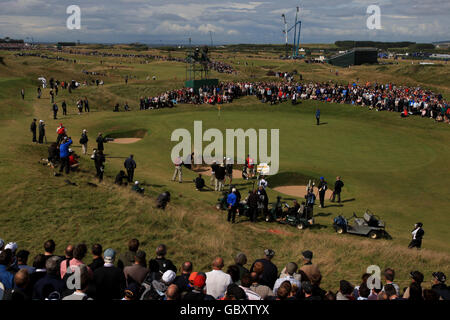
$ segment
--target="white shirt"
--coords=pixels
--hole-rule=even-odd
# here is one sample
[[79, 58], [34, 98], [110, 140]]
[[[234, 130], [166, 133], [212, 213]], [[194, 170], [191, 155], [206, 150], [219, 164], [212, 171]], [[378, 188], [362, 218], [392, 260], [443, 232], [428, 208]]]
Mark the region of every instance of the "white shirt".
[[287, 277], [282, 278], [278, 278], [275, 283], [273, 288], [273, 292], [276, 296], [278, 289], [284, 281], [288, 281], [293, 285], [295, 284], [299, 290], [301, 287], [301, 285], [299, 281], [292, 276], [290, 275], [285, 276]]
[[212, 296], [216, 299], [223, 297], [225, 293], [227, 288], [232, 282], [231, 275], [227, 274], [220, 270], [213, 270], [206, 273], [206, 290], [207, 294]]
[[244, 290], [247, 296], [248, 300], [263, 300], [260, 295], [259, 295], [255, 292], [249, 288], [243, 287], [244, 286], [239, 286], [240, 288]]

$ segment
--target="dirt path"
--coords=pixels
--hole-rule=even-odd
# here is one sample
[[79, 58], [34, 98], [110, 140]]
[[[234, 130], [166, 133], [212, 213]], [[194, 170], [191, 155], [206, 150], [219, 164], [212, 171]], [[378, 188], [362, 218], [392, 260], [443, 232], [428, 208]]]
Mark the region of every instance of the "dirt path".
[[139, 138], [116, 138], [118, 139], [113, 139], [115, 140], [110, 142], [110, 143], [125, 144], [129, 144], [137, 142], [143, 139]]
[[[274, 188], [275, 191], [292, 196], [302, 198], [304, 198], [306, 194], [306, 186], [303, 186], [300, 185], [296, 186], [282, 186]], [[328, 189], [325, 195], [325, 199], [328, 200], [332, 194], [332, 190]], [[315, 189], [315, 193], [317, 194], [317, 189]]]

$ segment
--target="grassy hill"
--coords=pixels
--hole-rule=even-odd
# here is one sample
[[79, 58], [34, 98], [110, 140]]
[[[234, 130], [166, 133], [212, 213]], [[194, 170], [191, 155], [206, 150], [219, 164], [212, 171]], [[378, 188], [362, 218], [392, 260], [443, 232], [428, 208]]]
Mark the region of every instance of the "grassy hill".
[[[400, 285], [407, 285], [409, 272], [417, 268], [428, 277], [432, 271], [449, 272], [450, 252], [447, 236], [450, 174], [449, 170], [450, 150], [445, 147], [450, 141], [449, 127], [426, 119], [416, 118], [400, 119], [398, 114], [370, 111], [362, 108], [306, 101], [295, 107], [287, 103], [271, 107], [260, 103], [252, 96], [222, 107], [220, 119], [216, 108], [211, 106], [178, 106], [173, 109], [138, 111], [138, 100], [141, 95], [150, 95], [183, 86], [184, 65], [180, 63], [154, 61], [143, 65], [140, 59], [106, 58], [91, 56], [77, 56], [77, 64], [34, 57], [15, 58], [11, 53], [0, 52], [4, 65], [0, 65], [0, 176], [2, 180], [0, 187], [0, 237], [8, 241], [17, 241], [20, 248], [27, 248], [34, 255], [41, 251], [43, 242], [50, 237], [56, 241], [58, 254], [62, 252], [67, 243], [85, 242], [89, 245], [98, 242], [104, 246], [124, 250], [127, 240], [136, 236], [149, 256], [160, 242], [168, 244], [170, 258], [179, 266], [186, 258], [193, 261], [195, 270], [207, 270], [215, 254], [223, 256], [227, 265], [232, 264], [236, 252], [245, 251], [250, 261], [261, 257], [263, 249], [269, 246], [276, 251], [275, 262], [280, 269], [289, 261], [300, 262], [301, 251], [311, 249], [324, 275], [324, 287], [334, 289], [343, 277], [356, 285], [369, 264], [396, 268]], [[342, 198], [355, 201], [345, 202], [342, 207], [334, 206], [315, 210], [317, 227], [302, 231], [290, 227], [262, 222], [251, 224], [243, 217], [233, 226], [226, 223], [226, 213], [214, 209], [219, 194], [212, 192], [197, 193], [192, 183], [195, 173], [184, 170], [185, 184], [171, 183], [170, 151], [175, 143], [170, 142], [170, 133], [177, 128], [185, 128], [193, 132], [193, 120], [202, 120], [204, 129], [212, 127], [223, 131], [227, 128], [280, 128], [280, 179], [292, 184], [298, 175], [317, 177], [325, 176], [331, 184], [337, 175], [342, 175], [345, 185]], [[306, 80], [321, 81], [393, 81], [399, 84], [419, 85], [439, 90], [449, 98], [448, 65], [433, 68], [433, 73], [405, 63], [383, 66], [365, 66], [341, 69], [337, 77], [326, 65], [315, 65], [234, 54], [225, 58], [239, 70], [238, 75], [212, 74], [226, 80], [251, 79], [251, 75], [268, 80], [275, 79], [264, 75], [271, 68], [282, 71], [298, 70]], [[106, 144], [107, 163], [104, 183], [97, 182], [92, 161], [87, 155], [82, 157], [82, 172], [55, 178], [52, 169], [38, 163], [39, 159], [47, 157], [47, 145], [32, 145], [29, 125], [33, 117], [46, 120], [48, 142], [55, 140], [58, 123], [63, 122], [74, 141], [73, 150], [82, 153], [78, 141], [82, 129], [88, 129], [91, 150], [98, 132], [123, 137], [140, 132], [142, 140], [130, 145]], [[332, 218], [338, 214], [349, 216], [354, 212], [361, 214], [367, 207], [385, 220], [392, 240], [374, 241], [349, 235], [337, 236], [331, 226]], [[101, 77], [105, 82], [104, 87], [89, 86], [74, 90], [72, 95], [61, 89], [56, 101], [58, 105], [64, 98], [68, 105], [68, 115], [53, 121], [48, 88], [39, 101], [36, 97], [37, 79], [41, 75], [61, 80], [89, 80]], [[128, 187], [114, 186], [113, 179], [129, 154], [134, 154], [138, 165], [135, 176], [146, 188], [144, 196], [131, 193]], [[407, 249], [412, 224], [422, 220], [425, 230], [424, 249], [418, 252]], [[156, 195], [167, 190], [171, 192], [173, 200], [165, 212], [154, 208]], [[77, 115], [75, 101], [85, 95], [89, 99], [92, 113]], [[128, 113], [111, 113], [113, 104], [126, 102], [135, 110]], [[319, 105], [325, 125], [317, 127], [314, 123], [314, 110]], [[244, 196], [252, 185], [238, 179], [238, 188]], [[89, 76], [82, 73], [82, 69], [106, 73], [108, 76]], [[269, 190], [270, 202], [275, 200], [277, 192]], [[133, 76], [126, 87], [123, 80], [124, 75]], [[19, 94], [22, 87], [27, 91], [23, 102]], [[145, 80], [154, 75], [158, 80]], [[77, 185], [65, 183], [66, 178]]]

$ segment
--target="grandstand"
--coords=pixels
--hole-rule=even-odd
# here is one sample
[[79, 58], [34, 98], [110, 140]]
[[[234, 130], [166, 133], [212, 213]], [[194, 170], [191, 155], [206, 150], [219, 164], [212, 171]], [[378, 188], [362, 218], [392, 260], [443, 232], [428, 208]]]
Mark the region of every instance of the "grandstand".
[[373, 64], [377, 64], [378, 53], [376, 48], [355, 48], [348, 51], [341, 53], [330, 58], [326, 61], [329, 63], [336, 66], [347, 67], [352, 65]]

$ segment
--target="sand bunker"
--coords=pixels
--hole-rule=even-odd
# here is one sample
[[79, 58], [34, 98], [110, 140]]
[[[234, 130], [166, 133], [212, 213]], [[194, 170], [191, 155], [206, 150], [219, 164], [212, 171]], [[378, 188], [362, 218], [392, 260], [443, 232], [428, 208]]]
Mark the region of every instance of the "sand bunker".
[[125, 144], [129, 144], [137, 142], [143, 139], [141, 138], [117, 138], [113, 140], [115, 141], [111, 141], [110, 143]]
[[[306, 186], [282, 186], [274, 188], [275, 191], [288, 195], [300, 198], [304, 198], [306, 194]], [[326, 192], [325, 196], [325, 200], [329, 199], [333, 192], [332, 190], [328, 189]], [[317, 196], [317, 188], [314, 189], [314, 190]]]
[[[200, 167], [195, 167], [194, 165], [193, 171], [207, 176], [211, 176], [211, 168], [209, 167], [204, 166]], [[233, 169], [233, 179], [238, 179], [242, 178], [242, 171]]]

